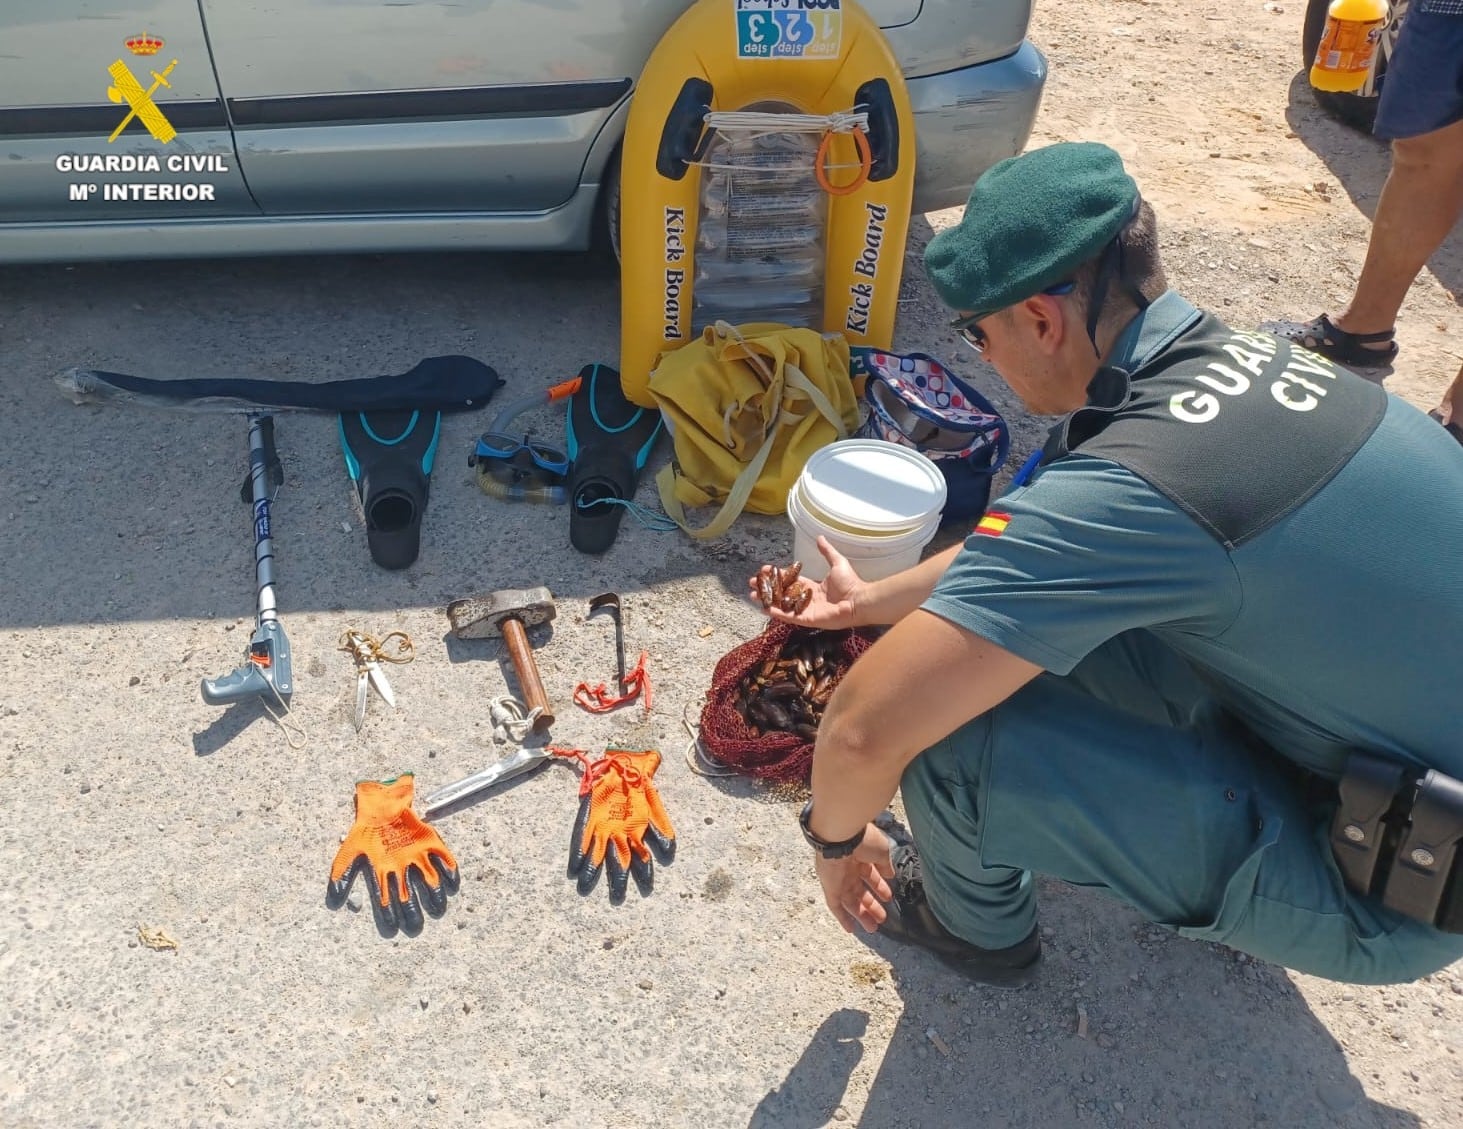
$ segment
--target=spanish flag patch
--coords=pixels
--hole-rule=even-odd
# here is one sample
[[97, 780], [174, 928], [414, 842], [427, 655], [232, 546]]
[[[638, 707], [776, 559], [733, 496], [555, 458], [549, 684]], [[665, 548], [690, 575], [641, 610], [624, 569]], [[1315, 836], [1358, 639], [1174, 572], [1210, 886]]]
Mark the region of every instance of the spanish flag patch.
[[1010, 514], [993, 511], [988, 511], [974, 527], [974, 533], [992, 536], [999, 536], [1004, 532], [1010, 521]]

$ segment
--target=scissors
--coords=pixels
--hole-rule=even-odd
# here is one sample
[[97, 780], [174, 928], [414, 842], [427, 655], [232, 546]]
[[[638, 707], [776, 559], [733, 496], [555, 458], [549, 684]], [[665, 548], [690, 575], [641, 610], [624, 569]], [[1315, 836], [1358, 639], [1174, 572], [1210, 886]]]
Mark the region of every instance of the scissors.
[[[340, 636], [339, 649], [350, 653], [356, 662], [357, 681], [354, 716], [355, 729], [359, 732], [364, 723], [370, 690], [373, 687], [390, 708], [396, 708], [394, 692], [380, 662], [403, 663], [409, 662], [415, 657], [411, 638], [403, 631], [392, 631], [379, 640], [367, 633], [349, 629]], [[396, 646], [390, 650], [386, 648], [394, 642]]]

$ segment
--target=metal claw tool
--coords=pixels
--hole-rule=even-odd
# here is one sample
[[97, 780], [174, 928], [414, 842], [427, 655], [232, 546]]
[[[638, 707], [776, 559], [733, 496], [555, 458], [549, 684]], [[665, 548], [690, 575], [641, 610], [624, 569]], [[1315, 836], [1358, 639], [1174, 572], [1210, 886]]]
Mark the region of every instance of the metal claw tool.
[[548, 745], [534, 748], [521, 748], [487, 768], [434, 791], [421, 801], [422, 818], [430, 820], [456, 804], [496, 784], [522, 775], [556, 755], [552, 747]]

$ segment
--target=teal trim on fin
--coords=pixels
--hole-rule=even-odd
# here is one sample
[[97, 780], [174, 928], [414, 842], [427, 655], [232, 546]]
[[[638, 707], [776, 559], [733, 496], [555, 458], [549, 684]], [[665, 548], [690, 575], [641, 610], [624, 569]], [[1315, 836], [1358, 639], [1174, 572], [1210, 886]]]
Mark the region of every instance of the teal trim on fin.
[[[410, 438], [419, 421], [420, 411], [413, 410], [399, 433], [393, 438], [387, 438], [381, 435], [372, 425], [370, 417], [371, 413], [358, 413], [360, 425], [371, 439], [378, 444], [386, 446], [393, 446], [401, 443]], [[374, 413], [378, 419], [387, 416], [388, 413]], [[393, 417], [397, 417], [401, 413], [389, 413]]]
[[599, 504], [607, 501], [632, 502], [639, 477], [665, 428], [660, 412], [632, 404], [624, 395], [617, 370], [595, 362], [580, 371], [581, 387], [570, 397], [566, 414], [566, 449], [572, 462], [569, 479], [571, 544], [579, 551], [592, 554], [604, 553], [613, 544], [626, 506]]
[[623, 394], [618, 371], [598, 362], [584, 366], [580, 373], [581, 387], [570, 399], [566, 417], [566, 448], [571, 461], [577, 457], [581, 447], [610, 435], [619, 438], [615, 445], [624, 447], [633, 442], [632, 449], [636, 471], [642, 470], [662, 428], [662, 419], [658, 411], [633, 405]]
[[414, 562], [419, 553], [421, 524], [428, 500], [430, 477], [440, 439], [441, 411], [395, 410], [341, 413], [338, 418], [338, 431], [347, 471], [356, 487], [366, 519], [368, 546], [374, 561], [383, 568], [400, 569]]

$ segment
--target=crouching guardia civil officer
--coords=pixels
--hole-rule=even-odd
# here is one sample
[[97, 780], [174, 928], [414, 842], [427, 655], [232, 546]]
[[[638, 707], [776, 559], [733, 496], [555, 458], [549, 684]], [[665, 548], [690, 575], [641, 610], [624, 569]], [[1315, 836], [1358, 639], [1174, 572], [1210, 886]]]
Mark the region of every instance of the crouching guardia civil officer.
[[[1234, 331], [1165, 287], [1152, 214], [1115, 152], [1097, 144], [1060, 144], [997, 164], [975, 185], [961, 223], [930, 242], [925, 268], [960, 331], [1036, 414], [1065, 414], [1039, 455], [961, 544], [893, 577], [865, 584], [824, 541], [830, 571], [801, 616], [773, 615], [812, 627], [892, 624], [832, 696], [815, 745], [811, 801], [800, 817], [829, 906], [839, 921], [925, 948], [973, 981], [1013, 987], [1033, 978], [1041, 956], [1033, 873], [1107, 891], [1156, 923], [1307, 973], [1350, 982], [1404, 982], [1463, 957], [1463, 741], [1456, 710], [1463, 628], [1463, 448], [1427, 415], [1340, 368], [1271, 336]], [[900, 787], [914, 842], [895, 845], [873, 821]]]

